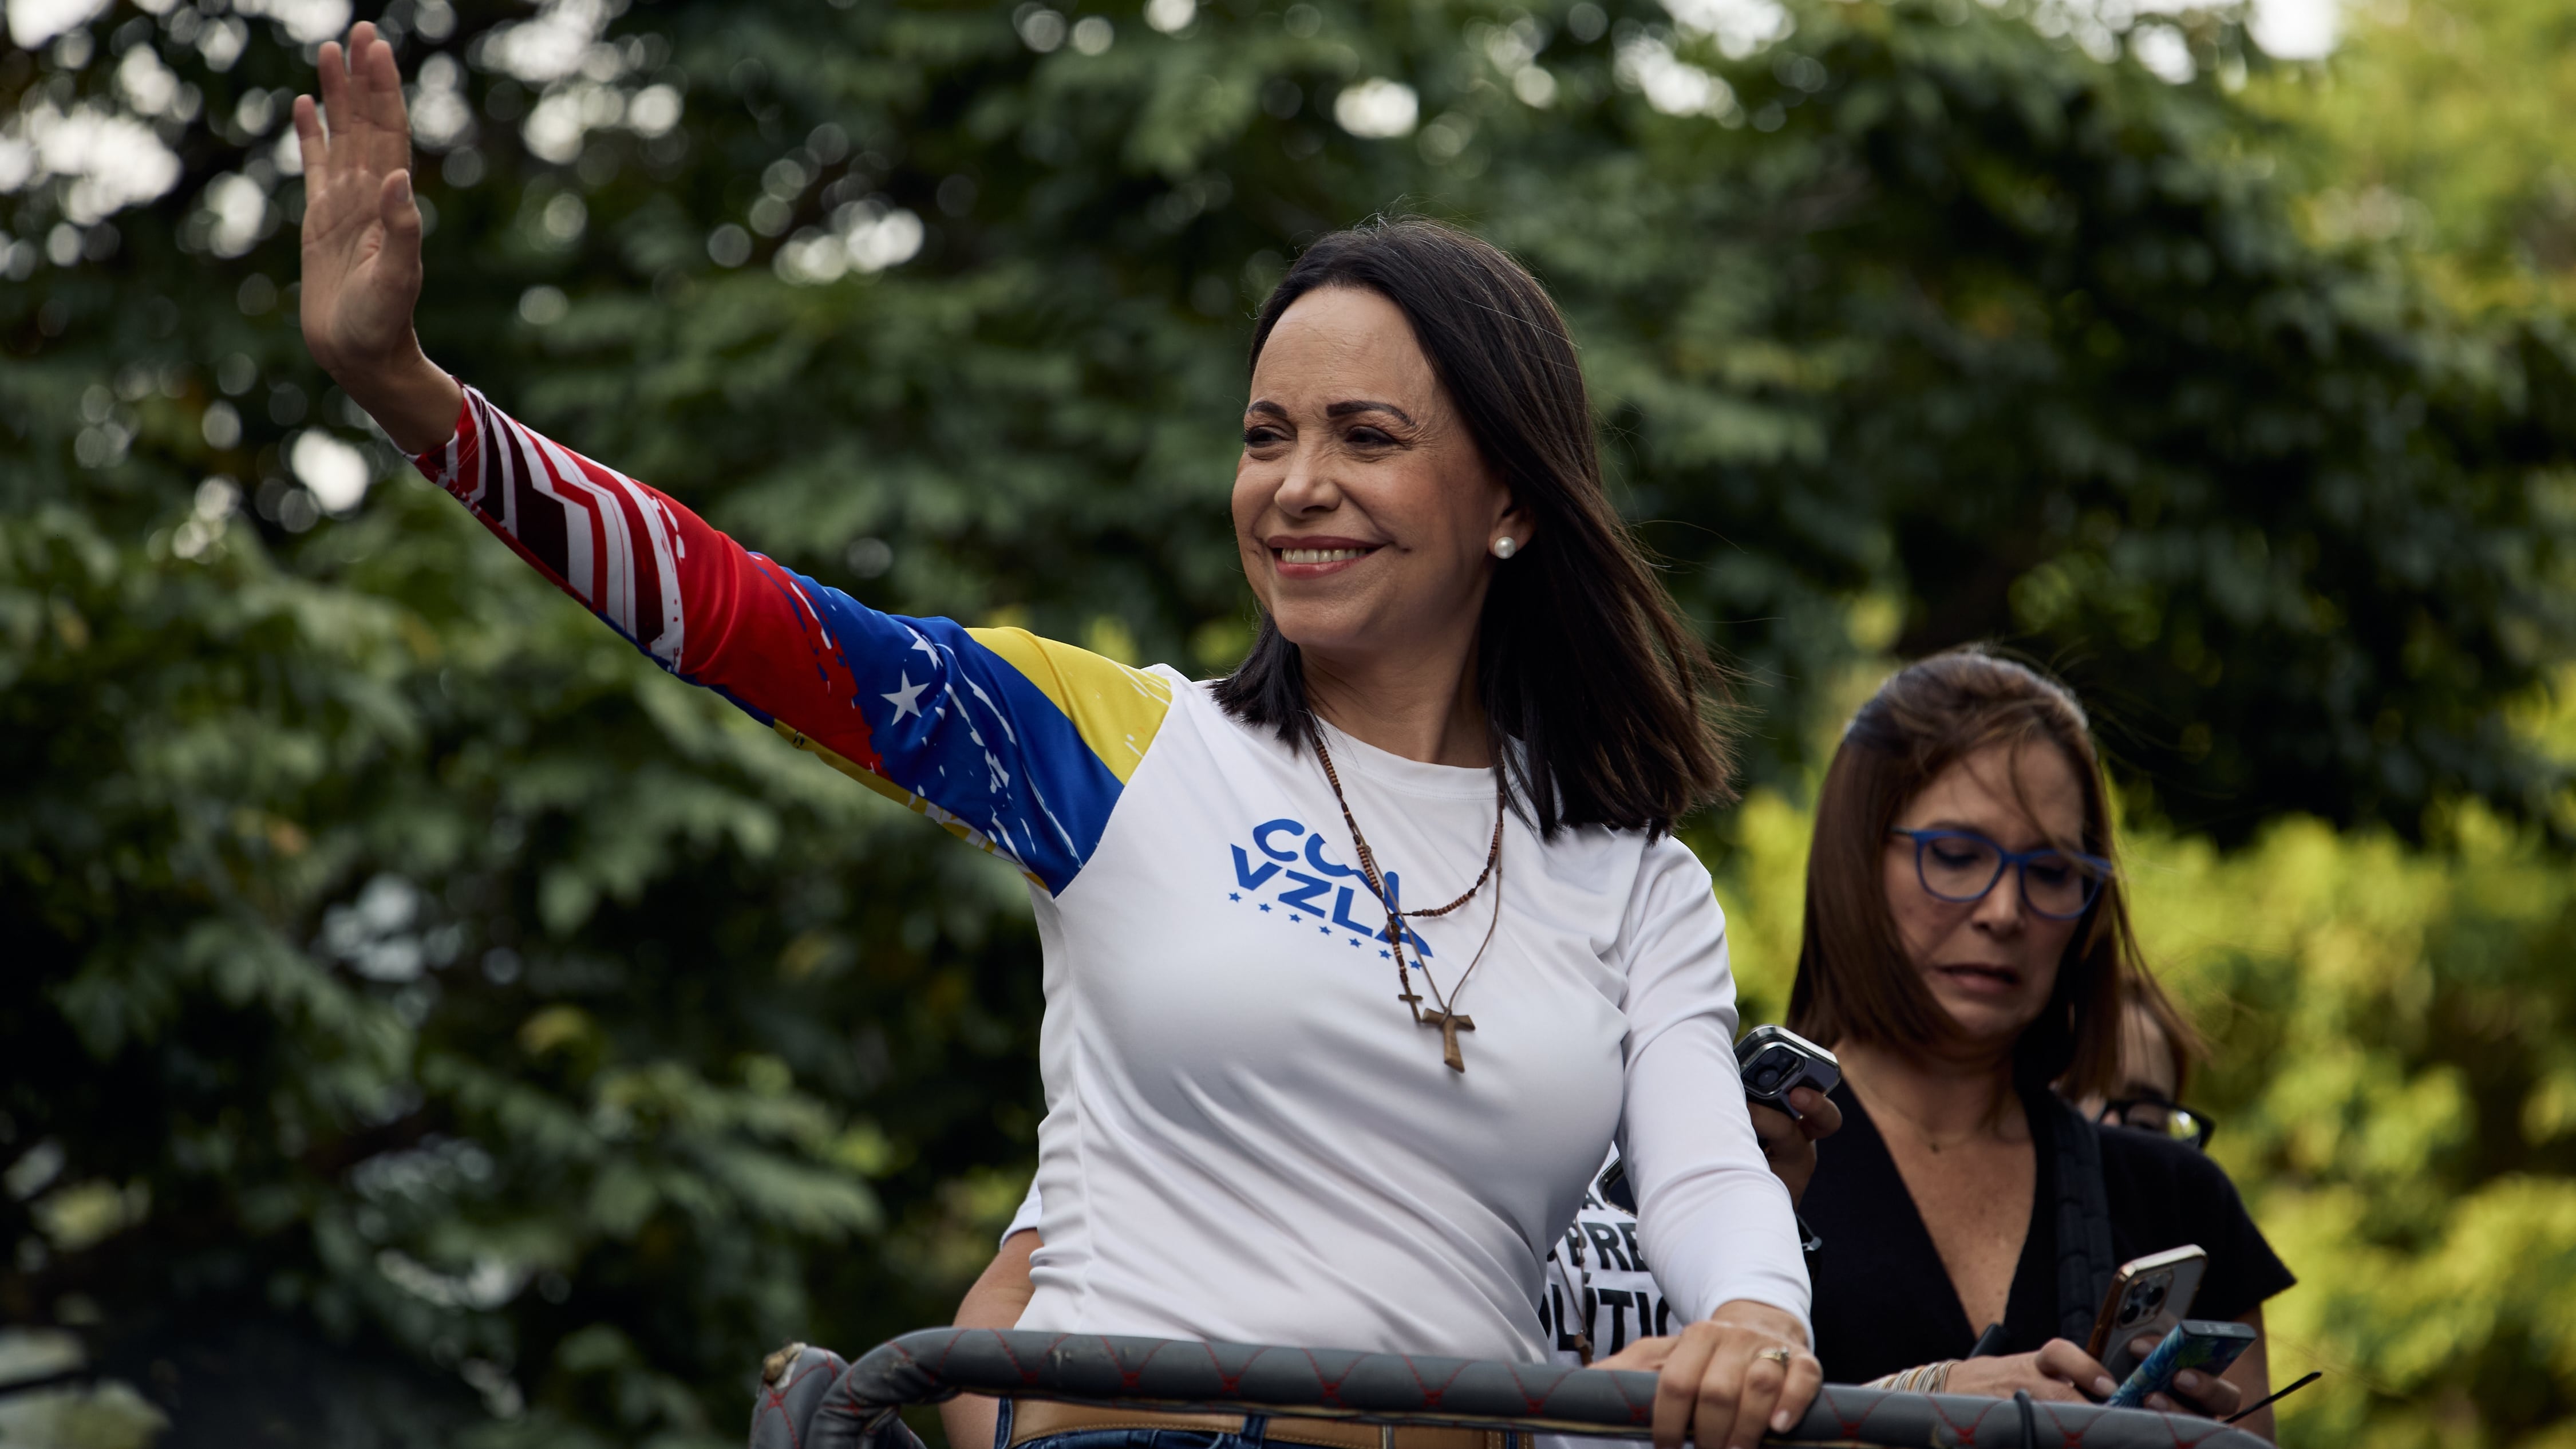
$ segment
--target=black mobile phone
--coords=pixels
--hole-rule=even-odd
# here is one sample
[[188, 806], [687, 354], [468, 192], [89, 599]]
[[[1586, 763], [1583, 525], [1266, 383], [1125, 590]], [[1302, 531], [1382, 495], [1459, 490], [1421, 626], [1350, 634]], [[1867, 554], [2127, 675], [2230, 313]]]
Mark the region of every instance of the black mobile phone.
[[1789, 1113], [1793, 1118], [1801, 1115], [1787, 1103], [1790, 1092], [1802, 1086], [1827, 1094], [1839, 1083], [1839, 1063], [1833, 1053], [1778, 1025], [1761, 1025], [1750, 1030], [1735, 1047], [1745, 1096]]

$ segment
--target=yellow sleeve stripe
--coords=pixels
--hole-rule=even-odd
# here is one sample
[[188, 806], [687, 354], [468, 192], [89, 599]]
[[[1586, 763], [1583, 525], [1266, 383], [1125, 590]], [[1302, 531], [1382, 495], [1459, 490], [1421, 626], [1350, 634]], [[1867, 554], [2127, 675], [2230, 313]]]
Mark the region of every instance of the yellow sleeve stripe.
[[1171, 706], [1171, 689], [1166, 680], [1091, 652], [1015, 628], [973, 628], [965, 632], [1019, 672], [1068, 718], [1085, 744], [1122, 785], [1129, 781]]

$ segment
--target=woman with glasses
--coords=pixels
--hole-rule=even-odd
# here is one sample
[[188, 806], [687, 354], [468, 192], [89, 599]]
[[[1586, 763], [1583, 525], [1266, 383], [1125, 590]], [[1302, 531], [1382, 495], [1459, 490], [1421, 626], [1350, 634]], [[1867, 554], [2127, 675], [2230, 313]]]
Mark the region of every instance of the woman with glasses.
[[[2081, 707], [2065, 688], [2012, 661], [1966, 649], [1928, 658], [1893, 676], [1855, 716], [1825, 777], [1810, 862], [1804, 939], [1788, 1024], [1840, 1056], [1842, 1131], [1818, 1145], [1818, 1167], [1801, 1206], [1824, 1244], [1811, 1258], [1817, 1351], [1831, 1382], [1859, 1382], [1901, 1373], [1910, 1386], [2070, 1400], [2101, 1397], [2114, 1385], [2083, 1347], [2111, 1275], [2123, 1261], [2192, 1243], [2209, 1261], [2191, 1316], [2261, 1324], [2261, 1303], [2292, 1283], [2223, 1173], [2186, 1139], [2101, 1124], [2060, 1098], [2117, 1098], [2124, 1000], [2159, 1001], [2140, 964], [2121, 889], [2106, 786]], [[2268, 1392], [2260, 1343], [2220, 1379], [2186, 1373], [2170, 1408], [2226, 1415]], [[2268, 1409], [2243, 1425], [2269, 1436]]]

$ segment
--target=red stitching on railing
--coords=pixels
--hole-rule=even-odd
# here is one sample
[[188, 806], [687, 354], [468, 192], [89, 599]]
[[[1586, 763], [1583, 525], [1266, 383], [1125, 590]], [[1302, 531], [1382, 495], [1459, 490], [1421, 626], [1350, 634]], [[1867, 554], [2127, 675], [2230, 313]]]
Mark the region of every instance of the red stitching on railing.
[[2085, 1435], [2094, 1419], [2090, 1418], [2078, 1421], [2077, 1427], [2070, 1429], [2065, 1419], [2061, 1417], [2061, 1409], [2055, 1404], [2043, 1403], [2037, 1406], [2057, 1431], [2062, 1449], [2080, 1449]]
[[1302, 1348], [1296, 1351], [1316, 1378], [1318, 1403], [1325, 1407], [1341, 1407], [1339, 1384], [1327, 1376], [1313, 1349]]
[[1418, 1390], [1428, 1394], [1428, 1386], [1424, 1382], [1418, 1365], [1410, 1354], [1394, 1355], [1403, 1365], [1414, 1380]]
[[[1963, 1444], [1973, 1446], [1977, 1438], [1977, 1431], [1987, 1415], [1981, 1411], [1976, 1422], [1963, 1429], [1951, 1417], [1938, 1398], [1929, 1400], [1933, 1416], [1960, 1438]], [[1863, 1422], [1869, 1417], [1864, 1413]]]
[[[1329, 1380], [1334, 1393], [1338, 1396], [1344, 1392], [1350, 1377], [1361, 1365], [1362, 1359], [1355, 1357], [1342, 1369], [1338, 1375]], [[1323, 1370], [1319, 1364], [1315, 1366], [1319, 1377], [1323, 1374]], [[1308, 1356], [1312, 1363], [1312, 1354]]]
[[1846, 1412], [1840, 1405], [1840, 1397], [1830, 1385], [1821, 1390], [1819, 1397], [1827, 1408], [1827, 1412], [1834, 1418], [1838, 1432], [1846, 1438], [1858, 1433], [1859, 1421], [1846, 1416]]
[[1024, 1384], [1034, 1383], [1037, 1376], [1020, 1358], [1010, 1340], [1003, 1337], [997, 1332], [995, 1338], [1005, 1357]]
[[1515, 1364], [1510, 1366], [1509, 1375], [1514, 1388], [1521, 1399], [1524, 1409], [1533, 1415], [1538, 1414], [1557, 1384], [1563, 1381], [1561, 1377], [1551, 1386], [1549, 1395], [1533, 1395], [1528, 1386], [1521, 1378], [1521, 1365]]
[[[1468, 1366], [1468, 1361], [1458, 1361], [1445, 1382], [1436, 1390], [1425, 1385], [1425, 1409], [1436, 1409], [1450, 1387], [1454, 1386], [1460, 1373]], [[1421, 1382], [1419, 1370], [1409, 1355], [1405, 1357], [1408, 1366], [1415, 1368], [1417, 1383]]]

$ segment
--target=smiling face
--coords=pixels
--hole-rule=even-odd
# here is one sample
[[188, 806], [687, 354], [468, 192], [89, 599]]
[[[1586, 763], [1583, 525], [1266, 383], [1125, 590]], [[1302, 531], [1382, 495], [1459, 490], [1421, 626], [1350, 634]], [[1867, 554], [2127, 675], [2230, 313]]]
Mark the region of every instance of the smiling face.
[[1246, 576], [1283, 637], [1326, 665], [1410, 650], [1454, 650], [1472, 639], [1496, 562], [1489, 551], [1498, 536], [1526, 546], [1533, 528], [1480, 456], [1400, 308], [1375, 291], [1327, 285], [1291, 304], [1269, 336], [1255, 365], [1231, 507]]
[[[1969, 903], [1940, 900], [1925, 889], [1918, 874], [1915, 841], [1892, 833], [1886, 846], [1883, 872], [1887, 903], [1910, 962], [1956, 1028], [1960, 1045], [1980, 1054], [2007, 1050], [2048, 1004], [2061, 962], [2080, 921], [2051, 919], [2031, 911], [2022, 896], [2018, 871], [2007, 869], [1983, 898]], [[2063, 751], [2052, 745], [1992, 746], [1960, 759], [1934, 778], [1897, 816], [1897, 829], [1960, 829], [1980, 833], [2009, 851], [2037, 850], [2085, 838], [2085, 798], [2075, 768]]]

